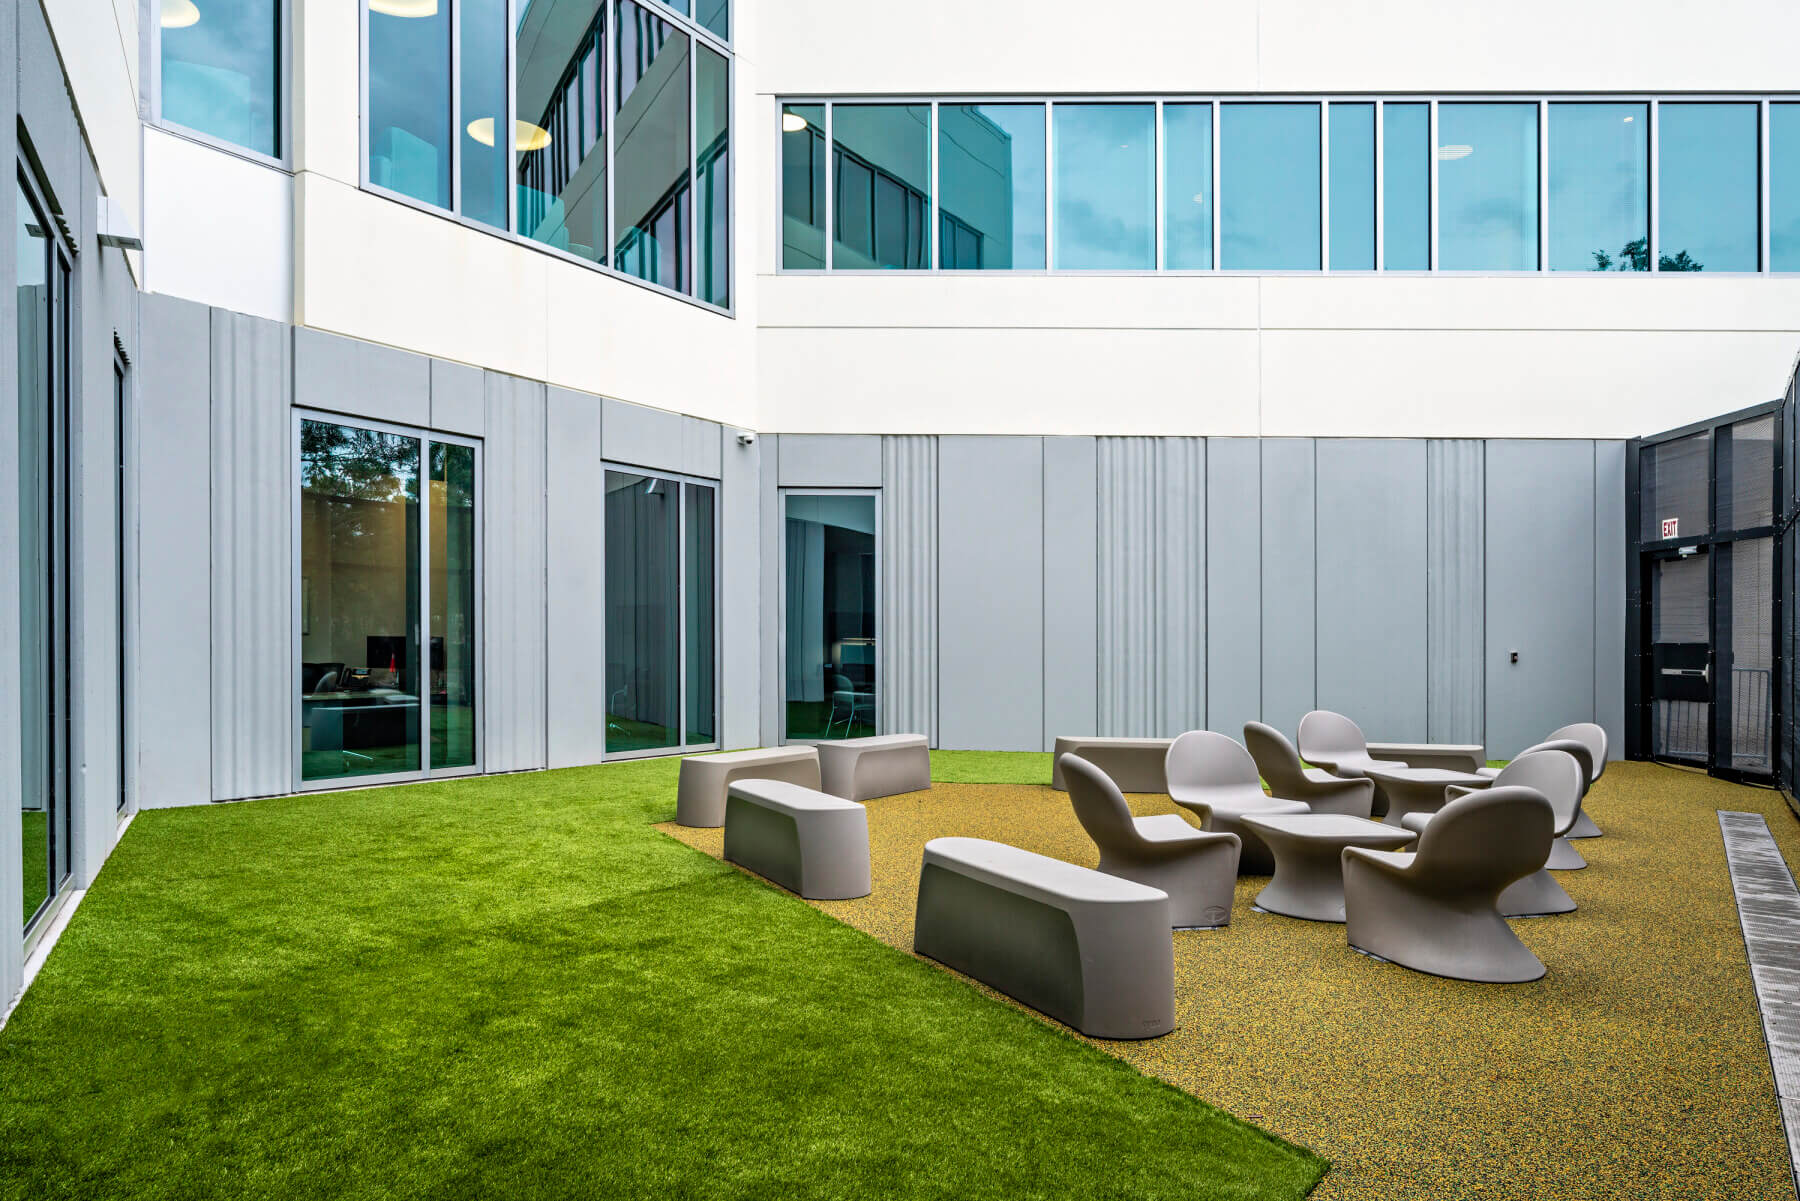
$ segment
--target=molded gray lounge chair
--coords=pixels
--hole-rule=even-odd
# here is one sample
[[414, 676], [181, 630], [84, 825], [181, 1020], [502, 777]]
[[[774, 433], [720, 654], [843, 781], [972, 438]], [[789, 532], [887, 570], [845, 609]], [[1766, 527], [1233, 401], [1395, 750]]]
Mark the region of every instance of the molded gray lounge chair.
[[1305, 813], [1311, 811], [1304, 802], [1274, 799], [1263, 793], [1256, 764], [1244, 747], [1224, 735], [1208, 731], [1191, 731], [1176, 738], [1168, 750], [1165, 767], [1170, 798], [1178, 805], [1196, 814], [1207, 831], [1236, 833], [1242, 842], [1238, 868], [1241, 873], [1272, 874], [1274, 867], [1273, 856], [1256, 832], [1238, 821], [1244, 815], [1254, 813]]
[[1063, 755], [1059, 762], [1076, 816], [1100, 851], [1099, 871], [1162, 890], [1169, 895], [1171, 924], [1175, 928], [1219, 927], [1229, 925], [1241, 843], [1236, 834], [1202, 832], [1176, 813], [1138, 818], [1132, 814], [1119, 787], [1101, 769], [1076, 755]]
[[[1542, 792], [1551, 805], [1555, 816], [1553, 831], [1556, 837], [1546, 866], [1548, 870], [1578, 870], [1588, 866], [1584, 858], [1566, 839], [1579, 817], [1586, 778], [1580, 759], [1563, 748], [1570, 744], [1569, 740], [1556, 740], [1522, 754], [1510, 762], [1494, 777], [1493, 786], [1525, 786]], [[1477, 790], [1453, 786], [1446, 789], [1446, 800], [1452, 800]]]
[[1359, 727], [1349, 718], [1331, 711], [1316, 710], [1306, 714], [1301, 720], [1298, 731], [1298, 751], [1305, 762], [1316, 764], [1341, 777], [1362, 778], [1364, 768], [1372, 765], [1409, 766], [1403, 759], [1376, 760], [1369, 752], [1365, 736]]
[[1313, 813], [1336, 814], [1367, 819], [1371, 817], [1375, 787], [1371, 780], [1339, 777], [1325, 770], [1306, 767], [1292, 743], [1278, 729], [1259, 722], [1249, 722], [1243, 727], [1244, 742], [1272, 798], [1304, 802]]
[[[1604, 729], [1595, 723], [1576, 723], [1555, 730], [1543, 741], [1520, 752], [1520, 756], [1537, 751], [1551, 749], [1565, 751], [1575, 757], [1583, 772], [1582, 790], [1584, 797], [1594, 782], [1603, 775], [1606, 763], [1607, 739]], [[1586, 812], [1577, 815], [1575, 827], [1568, 833], [1567, 838], [1585, 838], [1600, 837], [1603, 833]], [[1480, 773], [1496, 777], [1501, 769], [1483, 768]]]
[[1415, 970], [1452, 978], [1493, 983], [1530, 981], [1542, 977], [1546, 968], [1517, 938], [1498, 909], [1498, 898], [1509, 885], [1541, 869], [1550, 851], [1554, 818], [1548, 799], [1531, 788], [1494, 788], [1449, 802], [1425, 827], [1415, 852], [1383, 852], [1351, 847], [1342, 852], [1348, 940], [1350, 946]]

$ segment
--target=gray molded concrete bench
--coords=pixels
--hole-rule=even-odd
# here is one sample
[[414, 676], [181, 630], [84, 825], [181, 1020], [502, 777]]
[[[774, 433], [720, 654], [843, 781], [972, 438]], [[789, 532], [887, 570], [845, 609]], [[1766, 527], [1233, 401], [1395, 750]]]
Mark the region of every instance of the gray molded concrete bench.
[[784, 780], [816, 790], [821, 782], [817, 751], [811, 746], [767, 748], [685, 758], [680, 763], [676, 820], [681, 826], [718, 827], [725, 821], [727, 791], [733, 782], [744, 779], [773, 779]]
[[1477, 772], [1486, 765], [1485, 747], [1477, 744], [1443, 744], [1367, 743], [1368, 754], [1376, 760], [1404, 762], [1408, 767], [1467, 772]]
[[1058, 736], [1055, 741], [1052, 787], [1067, 791], [1060, 765], [1062, 754], [1074, 754], [1101, 768], [1125, 793], [1167, 793], [1165, 758], [1173, 739], [1087, 736]]
[[1142, 1039], [1166, 1034], [1174, 1028], [1173, 961], [1169, 897], [1161, 890], [992, 841], [960, 837], [931, 839], [924, 848], [915, 924], [914, 951], [979, 980], [1095, 1038]]
[[724, 857], [808, 899], [849, 899], [868, 895], [872, 890], [866, 813], [860, 804], [785, 781], [755, 779], [738, 781], [730, 786], [724, 823]]
[[846, 799], [861, 801], [931, 788], [929, 751], [926, 736], [917, 734], [898, 734], [821, 743], [817, 747], [823, 791]]

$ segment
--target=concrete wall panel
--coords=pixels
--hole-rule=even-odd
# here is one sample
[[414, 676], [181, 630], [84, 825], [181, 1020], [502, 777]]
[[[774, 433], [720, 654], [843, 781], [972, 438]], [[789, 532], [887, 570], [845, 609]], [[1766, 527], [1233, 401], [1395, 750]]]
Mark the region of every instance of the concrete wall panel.
[[1045, 679], [1043, 749], [1053, 749], [1057, 735], [1090, 734], [1098, 729], [1099, 638], [1098, 621], [1098, 443], [1092, 437], [1056, 437], [1045, 439], [1044, 503], [1045, 617], [1044, 675]]
[[[1620, 441], [1595, 442], [1595, 510], [1594, 563], [1595, 567], [1594, 720], [1607, 731], [1609, 758], [1624, 757], [1626, 628], [1628, 536], [1626, 525], [1625, 459], [1626, 444]], [[1792, 673], [1797, 665], [1789, 663], [1785, 668]]]
[[1256, 439], [1211, 439], [1207, 443], [1206, 558], [1206, 712], [1209, 728], [1239, 739], [1245, 722], [1260, 719], [1262, 707], [1261, 617], [1262, 538], [1261, 533], [1261, 442]]
[[483, 767], [490, 772], [542, 768], [546, 762], [546, 398], [544, 385], [496, 373], [486, 376], [487, 436], [484, 445], [483, 614], [482, 619], [485, 692]]
[[[884, 732], [925, 733], [935, 747], [938, 741], [939, 469], [937, 438], [922, 436], [894, 436], [872, 440], [879, 454], [877, 482], [883, 489], [881, 501], [881, 659], [877, 714]], [[781, 441], [784, 474], [794, 446], [812, 444], [803, 454], [813, 454], [819, 442], [840, 442], [786, 434]], [[842, 455], [829, 455], [823, 466], [862, 454], [862, 439], [848, 439]]]
[[1484, 647], [1485, 643], [1484, 536], [1484, 443], [1474, 440], [1440, 440], [1427, 443], [1427, 502], [1427, 632], [1428, 644], [1427, 733], [1432, 742], [1480, 743], [1485, 734]]
[[293, 374], [295, 403], [300, 406], [423, 428], [432, 425], [432, 387], [430, 359], [388, 347], [305, 328], [293, 330]]
[[[473, 437], [482, 437], [485, 432], [486, 401], [484, 376], [480, 370], [439, 359], [431, 359], [430, 363], [430, 429]], [[595, 422], [598, 422], [599, 398], [589, 398], [595, 409]]]
[[1312, 439], [1264, 439], [1261, 444], [1261, 611], [1262, 719], [1294, 739], [1300, 718], [1316, 706], [1316, 508], [1315, 447]]
[[826, 435], [790, 434], [783, 437], [779, 481], [783, 487], [880, 487], [883, 483], [883, 442], [879, 437], [868, 435]]
[[721, 429], [718, 436], [721, 445], [720, 589], [719, 640], [721, 700], [720, 743], [727, 748], [755, 747], [760, 741], [762, 623], [758, 606], [763, 591], [763, 560], [760, 550], [762, 492], [761, 481], [766, 460], [763, 445], [737, 446], [734, 429]]
[[603, 572], [602, 544], [605, 475], [600, 467], [602, 455], [601, 403], [599, 397], [549, 387], [545, 399], [546, 642], [551, 651], [546, 658], [546, 762], [551, 768], [599, 762], [604, 755], [606, 723]]

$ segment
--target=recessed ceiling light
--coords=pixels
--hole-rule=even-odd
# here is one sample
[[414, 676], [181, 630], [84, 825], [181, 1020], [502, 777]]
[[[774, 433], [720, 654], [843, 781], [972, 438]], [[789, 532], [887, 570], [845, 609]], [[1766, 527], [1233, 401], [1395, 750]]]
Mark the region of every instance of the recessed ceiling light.
[[402, 18], [428, 18], [436, 15], [438, 11], [438, 0], [369, 0], [369, 8], [371, 12]]
[[160, 11], [160, 26], [166, 29], [186, 28], [195, 24], [200, 20], [200, 12], [192, 0], [161, 0]]
[[1634, 120], [1634, 116], [1628, 115], [1622, 118], [1623, 123], [1632, 123]]
[[[515, 123], [514, 146], [519, 151], [534, 151], [548, 146], [552, 140], [549, 132], [538, 126], [522, 120]], [[486, 146], [494, 146], [494, 117], [483, 117], [470, 122], [467, 131], [472, 140]]]
[[1204, 193], [1196, 193], [1192, 198], [1193, 203], [1200, 205], [1204, 205], [1206, 202], [1206, 197]]
[[808, 128], [808, 122], [803, 116], [795, 112], [789, 111], [783, 113], [782, 124], [783, 132], [796, 133], [804, 131]]
[[1440, 145], [1436, 152], [1438, 160], [1453, 160], [1465, 158], [1472, 154], [1474, 148], [1468, 145]]

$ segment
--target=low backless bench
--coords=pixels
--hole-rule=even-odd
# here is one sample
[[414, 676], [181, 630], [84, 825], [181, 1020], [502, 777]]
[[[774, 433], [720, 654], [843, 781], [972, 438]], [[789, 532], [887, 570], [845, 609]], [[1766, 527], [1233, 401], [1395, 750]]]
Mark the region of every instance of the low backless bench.
[[741, 780], [730, 786], [724, 823], [724, 857], [808, 899], [850, 899], [868, 895], [872, 889], [866, 813], [862, 805], [782, 780]]
[[1054, 747], [1052, 787], [1067, 791], [1059, 763], [1064, 753], [1077, 755], [1103, 770], [1124, 793], [1167, 793], [1165, 759], [1173, 739], [1154, 738], [1079, 736], [1057, 736]]
[[680, 767], [676, 821], [683, 826], [718, 827], [724, 824], [727, 792], [733, 782], [744, 779], [779, 779], [814, 789], [820, 786], [820, 772], [817, 751], [811, 746], [765, 748], [683, 758]]
[[860, 801], [931, 788], [929, 751], [926, 736], [918, 734], [897, 734], [820, 743], [817, 747], [823, 792], [851, 800]]

